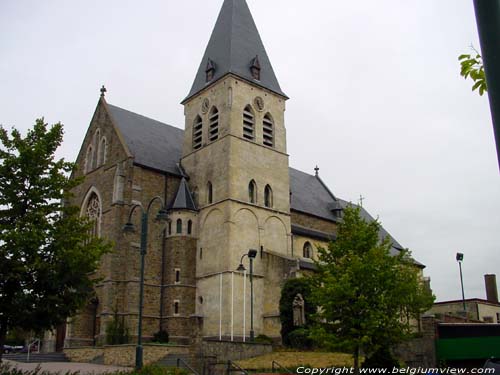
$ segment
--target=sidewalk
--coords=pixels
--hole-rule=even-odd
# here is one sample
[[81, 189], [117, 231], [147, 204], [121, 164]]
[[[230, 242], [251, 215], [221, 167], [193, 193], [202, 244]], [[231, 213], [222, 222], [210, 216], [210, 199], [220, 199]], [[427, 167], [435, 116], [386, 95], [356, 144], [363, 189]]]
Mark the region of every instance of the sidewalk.
[[131, 371], [134, 369], [127, 367], [123, 367], [102, 365], [85, 363], [61, 362], [35, 363], [20, 363], [7, 360], [3, 360], [3, 362], [8, 364], [21, 370], [26, 370], [28, 371], [33, 370], [39, 366], [41, 370], [56, 374], [57, 373], [65, 374], [67, 372], [75, 372], [79, 371], [81, 375], [102, 374], [120, 371], [126, 372], [127, 371]]

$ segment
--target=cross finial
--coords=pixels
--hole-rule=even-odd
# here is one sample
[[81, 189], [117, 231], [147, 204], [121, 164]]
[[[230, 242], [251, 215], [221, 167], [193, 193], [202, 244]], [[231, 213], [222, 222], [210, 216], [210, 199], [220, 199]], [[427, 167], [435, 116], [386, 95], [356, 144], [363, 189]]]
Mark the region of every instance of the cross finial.
[[318, 176], [319, 176], [319, 171], [320, 169], [317, 165], [314, 169], [315, 171], [315, 175]]
[[360, 194], [359, 203], [360, 201], [360, 206], [363, 207], [363, 201], [366, 199], [361, 195]]
[[104, 85], [103, 84], [100, 90], [101, 95], [100, 95], [103, 99], [105, 95], [105, 94], [107, 91]]

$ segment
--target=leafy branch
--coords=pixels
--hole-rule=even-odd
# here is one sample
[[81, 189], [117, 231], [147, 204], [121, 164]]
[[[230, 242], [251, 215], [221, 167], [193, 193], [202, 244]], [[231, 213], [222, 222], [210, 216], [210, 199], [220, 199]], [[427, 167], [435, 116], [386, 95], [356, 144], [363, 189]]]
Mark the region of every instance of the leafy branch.
[[472, 91], [478, 90], [481, 97], [487, 90], [487, 85], [485, 73], [484, 68], [483, 60], [480, 54], [471, 46], [475, 53], [476, 54], [463, 54], [458, 57], [461, 67], [460, 75], [464, 77], [464, 79], [470, 78], [474, 81], [474, 85], [472, 87]]

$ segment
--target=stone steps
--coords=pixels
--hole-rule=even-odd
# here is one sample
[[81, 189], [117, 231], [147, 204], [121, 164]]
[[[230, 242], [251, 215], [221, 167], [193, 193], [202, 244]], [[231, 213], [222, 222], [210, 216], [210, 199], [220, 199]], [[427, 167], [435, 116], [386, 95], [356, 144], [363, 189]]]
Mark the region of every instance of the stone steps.
[[[64, 353], [30, 353], [29, 363], [34, 363], [57, 362], [69, 362], [68, 358], [66, 357]], [[15, 353], [13, 354], [4, 354], [3, 359], [9, 360], [17, 362], [21, 362], [25, 363], [28, 362], [27, 353]]]

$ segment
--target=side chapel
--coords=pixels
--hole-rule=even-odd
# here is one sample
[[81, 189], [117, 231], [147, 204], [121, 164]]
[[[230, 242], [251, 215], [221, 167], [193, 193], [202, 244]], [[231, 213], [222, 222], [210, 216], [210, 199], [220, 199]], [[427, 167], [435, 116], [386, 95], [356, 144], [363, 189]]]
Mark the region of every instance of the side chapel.
[[[238, 269], [243, 255], [251, 249], [258, 250], [254, 262], [254, 335], [264, 334], [276, 339], [280, 337], [279, 301], [281, 288], [285, 280], [313, 270], [318, 248], [335, 239], [336, 228], [347, 202], [336, 196], [321, 179], [318, 173], [309, 174], [290, 167], [286, 144], [285, 105], [288, 98], [280, 86], [245, 0], [225, 0], [189, 94], [182, 102], [185, 114], [184, 130], [107, 103], [103, 89], [77, 159], [78, 169], [73, 176], [86, 178], [74, 191], [73, 203], [81, 207], [81, 213], [94, 221], [93, 234], [112, 240], [115, 251], [104, 256], [96, 276], [100, 281], [88, 306], [58, 329], [50, 344], [58, 348], [105, 344], [106, 327], [116, 314], [123, 319], [133, 341], [137, 333], [140, 269], [140, 209], [130, 217], [138, 230], [132, 235], [123, 232], [133, 205], [141, 204], [145, 209], [153, 198], [160, 197], [168, 211], [168, 221], [160, 222], [153, 220], [162, 205], [158, 199], [152, 204], [149, 217], [148, 246], [145, 261], [145, 287], [143, 333], [146, 341], [159, 331], [166, 330], [173, 342], [190, 343], [195, 336], [239, 340], [249, 333], [250, 323], [248, 258], [243, 260], [246, 270]], [[391, 236], [394, 254], [404, 248]], [[367, 220], [374, 220], [363, 208], [362, 213]], [[382, 228], [380, 237], [390, 236]]]

